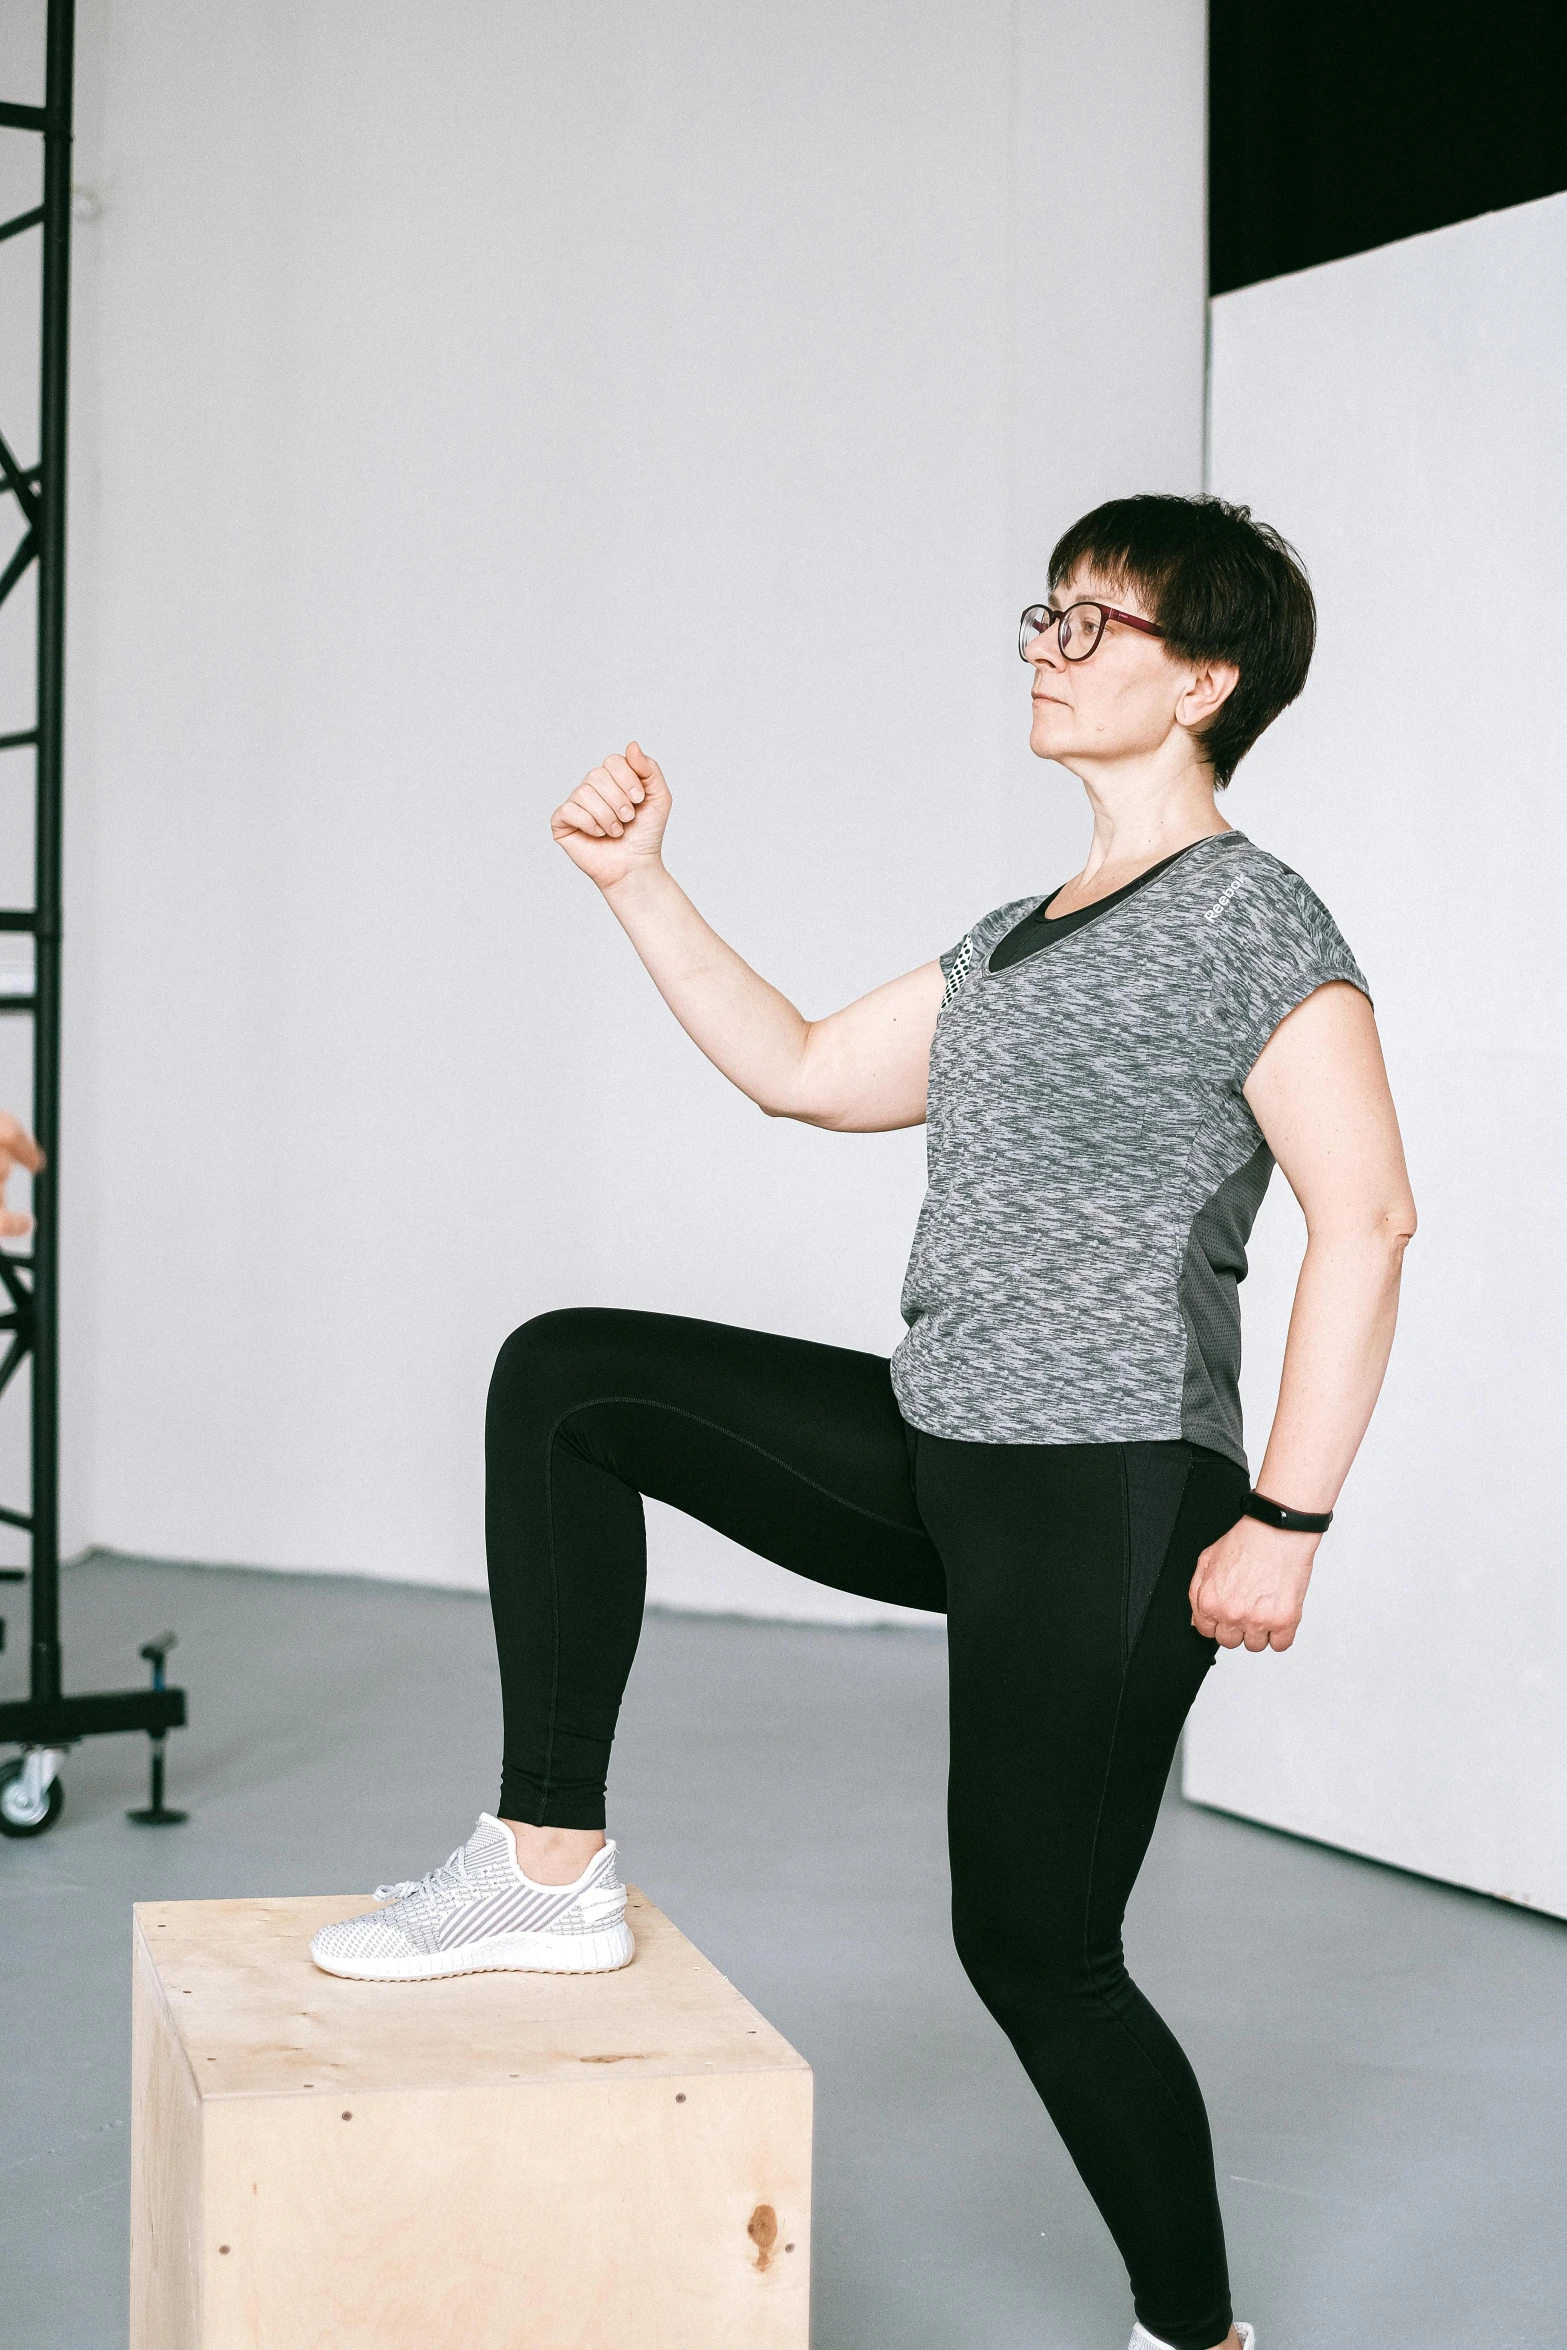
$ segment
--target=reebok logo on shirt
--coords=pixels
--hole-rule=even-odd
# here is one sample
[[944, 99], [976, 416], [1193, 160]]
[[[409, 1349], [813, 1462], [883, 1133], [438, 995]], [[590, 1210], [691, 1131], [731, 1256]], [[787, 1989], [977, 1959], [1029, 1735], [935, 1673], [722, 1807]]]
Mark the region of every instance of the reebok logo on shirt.
[[1219, 916], [1231, 899], [1242, 886], [1244, 876], [1237, 876], [1203, 917], [1205, 921], [1211, 923]]

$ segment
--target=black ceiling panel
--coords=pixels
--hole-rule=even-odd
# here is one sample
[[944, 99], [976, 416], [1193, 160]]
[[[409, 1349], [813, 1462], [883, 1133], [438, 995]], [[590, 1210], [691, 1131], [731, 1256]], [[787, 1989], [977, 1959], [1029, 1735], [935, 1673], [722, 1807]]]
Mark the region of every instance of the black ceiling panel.
[[1567, 188], [1567, 0], [1525, 0], [1489, 9], [1436, 0], [1430, 5], [1304, 6], [1293, 0], [1209, 0], [1209, 289], [1216, 294]]

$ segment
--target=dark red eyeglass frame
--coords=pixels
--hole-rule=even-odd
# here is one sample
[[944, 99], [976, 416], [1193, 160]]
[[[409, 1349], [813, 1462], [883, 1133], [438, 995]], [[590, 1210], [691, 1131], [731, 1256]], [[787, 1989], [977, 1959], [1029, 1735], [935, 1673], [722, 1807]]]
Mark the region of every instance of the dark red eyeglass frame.
[[[1098, 599], [1078, 599], [1058, 614], [1052, 613], [1048, 604], [1026, 607], [1019, 620], [1019, 657], [1029, 662], [1028, 644], [1053, 622], [1056, 628], [1058, 644], [1063, 660], [1081, 661], [1091, 657], [1102, 639], [1105, 622], [1113, 619], [1142, 632], [1161, 638], [1167, 633], [1163, 628], [1143, 618], [1109, 606]], [[1086, 653], [1070, 654], [1060, 635], [1060, 625], [1074, 610], [1091, 607], [1104, 616]], [[1034, 614], [1043, 616], [1041, 626], [1031, 628], [1030, 623]]]

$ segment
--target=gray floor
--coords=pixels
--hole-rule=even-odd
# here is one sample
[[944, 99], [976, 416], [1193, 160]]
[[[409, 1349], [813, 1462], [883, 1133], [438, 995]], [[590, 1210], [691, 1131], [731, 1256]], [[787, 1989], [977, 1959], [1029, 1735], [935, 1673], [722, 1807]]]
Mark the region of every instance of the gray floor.
[[[650, 1618], [618, 1749], [613, 1818], [633, 1874], [814, 2063], [818, 2087], [816, 2350], [1122, 2350], [1130, 2312], [1113, 2251], [1007, 2048], [971, 1995], [947, 1944], [942, 1843], [943, 1643], [928, 1632], [852, 1632], [657, 1615]], [[1186, 2044], [1210, 2097], [1241, 2313], [1259, 2322], [1262, 2350], [1560, 2348], [1567, 2132], [1567, 1928], [1171, 1802], [1138, 1891], [1128, 1935], [1133, 1968]], [[92, 1741], [67, 1758], [65, 1817], [40, 1841], [0, 1845], [6, 1960], [0, 2167], [0, 2341], [14, 2350], [120, 2350], [126, 2339], [128, 1903], [137, 1898], [354, 1889], [431, 1866], [493, 1800], [498, 1711], [486, 1607], [476, 1598], [409, 1589], [99, 1560], [67, 1571], [65, 1611], [72, 1681], [103, 1686], [140, 1679], [136, 1643], [171, 1623], [194, 1724], [173, 1741], [173, 1798], [194, 1810], [189, 1826], [154, 1834], [125, 1824], [122, 1807], [144, 1799], [141, 1741]], [[16, 1626], [0, 1687], [19, 1686]]]

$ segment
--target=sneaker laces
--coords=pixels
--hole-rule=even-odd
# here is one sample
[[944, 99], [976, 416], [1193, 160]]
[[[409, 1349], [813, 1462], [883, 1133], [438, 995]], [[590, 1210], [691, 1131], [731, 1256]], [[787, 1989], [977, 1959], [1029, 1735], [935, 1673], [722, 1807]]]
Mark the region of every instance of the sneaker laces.
[[435, 1895], [455, 1892], [468, 1887], [467, 1846], [460, 1846], [451, 1853], [445, 1862], [418, 1880], [404, 1880], [376, 1886], [372, 1898], [383, 1901], [401, 1899], [420, 1893]]

